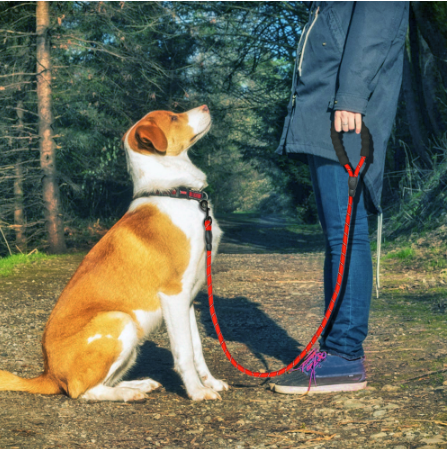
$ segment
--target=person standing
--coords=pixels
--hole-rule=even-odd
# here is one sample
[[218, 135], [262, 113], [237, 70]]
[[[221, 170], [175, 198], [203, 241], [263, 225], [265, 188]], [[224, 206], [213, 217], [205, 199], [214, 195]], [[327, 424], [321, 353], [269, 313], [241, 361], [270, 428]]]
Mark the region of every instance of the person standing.
[[343, 144], [353, 168], [359, 163], [361, 143], [359, 133], [364, 122], [371, 134], [372, 148], [355, 196], [348, 255], [342, 288], [333, 315], [320, 340], [320, 351], [316, 351], [296, 369], [272, 382], [270, 386], [275, 392], [288, 394], [305, 393], [310, 387], [313, 392], [352, 391], [366, 388], [363, 342], [368, 332], [368, 322], [373, 279], [367, 216], [367, 211], [379, 213], [386, 149], [395, 117], [402, 80], [404, 47], [408, 22], [409, 2], [377, 2], [373, 1], [353, 2], [318, 2], [305, 2], [310, 9], [309, 21], [303, 30], [298, 47], [291, 97], [277, 154], [307, 153], [320, 223], [325, 234], [324, 292], [326, 309], [330, 301], [335, 286], [342, 245], [344, 223], [348, 198], [348, 173], [338, 162], [331, 140], [330, 131], [332, 122], [337, 132], [343, 132]]

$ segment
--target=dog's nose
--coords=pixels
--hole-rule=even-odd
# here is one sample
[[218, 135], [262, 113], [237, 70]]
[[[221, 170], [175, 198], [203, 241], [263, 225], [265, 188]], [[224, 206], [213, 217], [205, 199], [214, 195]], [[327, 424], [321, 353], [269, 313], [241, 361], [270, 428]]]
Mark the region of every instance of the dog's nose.
[[209, 112], [209, 109], [207, 105], [203, 105], [202, 108], [203, 111], [205, 112]]

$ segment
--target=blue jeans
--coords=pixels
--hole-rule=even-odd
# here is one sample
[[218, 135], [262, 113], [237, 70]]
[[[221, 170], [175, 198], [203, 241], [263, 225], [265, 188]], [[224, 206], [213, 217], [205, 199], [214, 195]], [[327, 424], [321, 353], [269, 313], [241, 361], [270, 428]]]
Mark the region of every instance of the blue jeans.
[[[347, 255], [347, 259], [341, 291], [330, 321], [322, 335], [320, 342], [320, 349], [352, 360], [364, 356], [362, 344], [367, 335], [369, 314], [372, 289], [372, 262], [368, 229], [367, 214], [364, 201], [363, 184], [360, 179], [354, 201]], [[344, 168], [337, 162], [309, 154], [308, 158], [320, 222], [325, 236], [326, 250], [324, 268], [324, 292], [326, 310], [330, 301], [336, 284], [343, 238], [343, 232], [348, 201], [348, 180], [349, 176]]]

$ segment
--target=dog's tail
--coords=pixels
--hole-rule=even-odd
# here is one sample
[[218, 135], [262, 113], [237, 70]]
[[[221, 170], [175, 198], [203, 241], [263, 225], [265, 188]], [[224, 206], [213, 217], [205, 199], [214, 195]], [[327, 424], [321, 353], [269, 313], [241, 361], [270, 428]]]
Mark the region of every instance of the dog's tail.
[[57, 382], [46, 373], [31, 379], [21, 378], [9, 372], [0, 370], [0, 391], [20, 391], [38, 394], [48, 394], [48, 395], [61, 393], [62, 391]]

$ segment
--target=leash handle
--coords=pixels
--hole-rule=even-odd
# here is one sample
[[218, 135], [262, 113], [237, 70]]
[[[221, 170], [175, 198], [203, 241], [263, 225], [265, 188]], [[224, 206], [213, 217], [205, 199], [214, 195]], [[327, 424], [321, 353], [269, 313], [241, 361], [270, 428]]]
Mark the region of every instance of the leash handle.
[[[332, 121], [331, 128], [331, 139], [337, 156], [341, 165], [345, 167], [346, 165], [350, 165], [349, 159], [344, 148], [342, 141], [342, 133], [335, 130], [334, 124]], [[362, 122], [361, 134], [361, 150], [360, 155], [363, 157], [368, 158], [369, 156], [371, 140], [371, 135], [366, 125]]]

